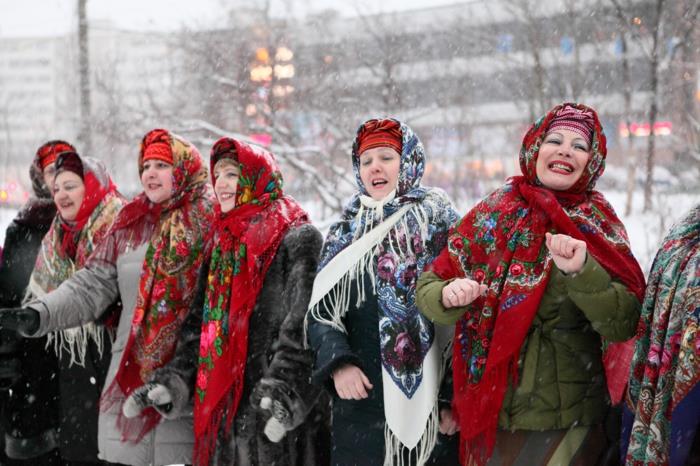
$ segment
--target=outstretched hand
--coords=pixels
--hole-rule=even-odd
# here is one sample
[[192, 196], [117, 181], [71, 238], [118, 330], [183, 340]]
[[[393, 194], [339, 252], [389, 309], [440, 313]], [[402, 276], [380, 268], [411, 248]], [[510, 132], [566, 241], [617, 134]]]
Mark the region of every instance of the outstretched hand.
[[156, 383], [148, 383], [135, 389], [125, 401], [122, 410], [125, 417], [130, 418], [136, 417], [145, 409], [149, 407], [155, 408], [161, 415], [166, 416], [172, 409], [172, 396], [168, 388], [163, 385]]
[[0, 309], [0, 328], [17, 331], [17, 332], [30, 335], [34, 333], [38, 330], [40, 323], [39, 313], [35, 310], [31, 308], [7, 308], [3, 309]]
[[586, 261], [587, 253], [587, 246], [585, 242], [563, 234], [552, 234], [548, 232], [545, 235], [546, 245], [549, 250], [553, 260], [559, 270], [567, 274], [577, 273], [581, 271]]

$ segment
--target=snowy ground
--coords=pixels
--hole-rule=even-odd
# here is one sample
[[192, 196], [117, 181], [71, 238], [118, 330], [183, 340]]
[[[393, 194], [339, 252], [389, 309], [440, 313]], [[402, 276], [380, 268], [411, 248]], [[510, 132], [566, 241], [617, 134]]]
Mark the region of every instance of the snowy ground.
[[[631, 215], [627, 217], [622, 216], [624, 209], [625, 197], [624, 193], [616, 191], [605, 191], [604, 193], [622, 219], [628, 231], [633, 250], [645, 273], [648, 273], [652, 261], [661, 241], [672, 224], [684, 216], [692, 207], [700, 202], [700, 195], [683, 193], [677, 194], [655, 194], [655, 205], [653, 211], [645, 214], [641, 212], [642, 196], [639, 192], [635, 193], [635, 207]], [[0, 208], [0, 244], [4, 244], [5, 230], [16, 214], [16, 210]], [[326, 231], [332, 219], [316, 221], [320, 229]], [[311, 207], [312, 217], [317, 218], [312, 214], [318, 210]]]

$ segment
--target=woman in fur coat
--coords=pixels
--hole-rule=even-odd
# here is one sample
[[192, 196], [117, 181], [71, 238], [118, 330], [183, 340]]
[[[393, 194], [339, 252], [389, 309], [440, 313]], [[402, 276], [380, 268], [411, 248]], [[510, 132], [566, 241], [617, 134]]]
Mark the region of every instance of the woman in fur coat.
[[329, 464], [328, 399], [309, 382], [312, 364], [312, 354], [303, 348], [302, 337], [303, 321], [315, 274], [321, 242], [320, 234], [309, 222], [308, 215], [295, 200], [282, 192], [282, 176], [274, 157], [267, 151], [230, 138], [222, 138], [213, 146], [211, 158], [212, 177], [218, 201], [209, 252], [201, 272], [194, 303], [175, 357], [166, 367], [156, 371], [149, 384], [133, 395], [124, 410], [131, 416], [150, 404], [170, 419], [185, 414], [189, 400], [194, 399], [195, 450], [195, 465], [308, 466]]
[[[58, 424], [58, 398], [57, 359], [54, 354], [45, 351], [46, 338], [34, 339], [19, 338], [13, 330], [1, 329], [0, 334], [3, 372], [2, 383], [2, 425], [5, 437], [5, 449], [9, 455], [6, 463], [13, 465], [51, 466], [60, 463], [56, 430]], [[22, 303], [42, 240], [55, 219], [56, 207], [52, 197], [53, 178], [55, 174], [55, 161], [60, 152], [76, 150], [72, 145], [62, 140], [52, 140], [41, 145], [35, 155], [29, 171], [34, 195], [19, 212], [6, 231], [2, 261], [0, 265], [0, 308], [15, 307]]]

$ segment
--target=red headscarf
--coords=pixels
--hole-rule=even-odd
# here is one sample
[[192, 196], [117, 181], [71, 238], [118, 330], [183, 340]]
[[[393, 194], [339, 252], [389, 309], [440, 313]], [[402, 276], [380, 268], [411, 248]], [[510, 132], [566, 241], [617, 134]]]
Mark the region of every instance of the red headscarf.
[[[155, 136], [168, 138], [173, 160], [173, 193], [171, 198], [160, 204], [152, 204], [143, 192], [122, 209], [113, 227], [114, 234], [124, 231], [134, 244], [149, 243], [141, 274], [130, 334], [114, 382], [103, 394], [101, 410], [108, 411], [115, 403], [120, 405], [132, 391], [149, 381], [153, 372], [171, 360], [180, 337], [181, 326], [190, 310], [199, 269], [203, 259], [205, 232], [213, 219], [211, 192], [207, 182], [207, 170], [197, 149], [184, 139], [164, 130], [156, 129], [144, 136], [139, 159], [139, 172], [142, 172], [144, 152]], [[127, 419], [120, 414], [117, 421], [124, 439], [138, 441], [160, 421], [160, 415], [150, 407], [134, 419]], [[153, 228], [140, 228], [147, 224]], [[144, 233], [151, 237], [141, 238]]]
[[200, 342], [199, 365], [195, 390], [194, 428], [195, 436], [194, 463], [198, 465], [208, 465], [223, 420], [228, 435], [242, 396], [248, 345], [248, 324], [267, 272], [287, 231], [309, 221], [306, 213], [296, 201], [282, 192], [282, 177], [273, 155], [261, 148], [248, 145], [230, 138], [222, 138], [213, 146], [211, 158], [212, 179], [214, 183], [213, 166], [223, 157], [233, 158], [239, 165], [240, 171], [235, 208], [223, 214], [217, 204], [217, 216], [213, 226], [212, 251]]
[[[66, 255], [72, 259], [75, 255], [77, 246], [77, 239], [94, 210], [107, 195], [116, 193], [116, 187], [110, 177], [103, 179], [98, 179], [98, 174], [90, 166], [86, 168], [78, 154], [72, 152], [62, 152], [56, 159], [57, 174], [63, 171], [71, 171], [82, 178], [85, 188], [85, 193], [75, 219], [69, 223], [64, 221], [59, 224], [62, 232], [62, 244], [61, 248]], [[100, 173], [107, 173], [101, 169]]]
[[390, 119], [371, 119], [364, 123], [358, 132], [357, 139], [357, 148], [356, 153], [359, 155], [370, 149], [380, 147], [390, 147], [400, 154], [402, 151], [402, 133], [400, 129], [400, 125], [396, 120]]
[[[454, 407], [459, 418], [462, 462], [467, 451], [475, 463], [484, 464], [493, 450], [498, 418], [510, 376], [517, 377], [517, 363], [521, 347], [541, 302], [553, 264], [545, 245], [545, 232], [566, 234], [586, 242], [588, 251], [614, 279], [624, 284], [641, 300], [644, 290], [644, 276], [630, 249], [626, 231], [612, 208], [601, 194], [593, 190], [595, 182], [603, 171], [606, 152], [605, 139], [596, 111], [583, 105], [570, 103], [557, 106], [533, 125], [525, 136], [520, 154], [520, 163], [524, 176], [515, 177], [472, 209], [455, 227], [448, 237], [448, 246], [432, 264], [431, 269], [443, 279], [468, 276], [489, 286], [487, 294], [474, 302], [456, 325], [453, 365], [454, 377]], [[542, 186], [536, 176], [536, 164], [540, 146], [552, 120], [565, 105], [592, 114], [594, 121], [590, 160], [579, 181], [567, 192], [556, 192]], [[632, 341], [622, 344], [609, 344], [603, 355], [611, 401], [620, 402], [629, 369]]]
[[170, 141], [170, 137], [167, 131], [162, 129], [157, 129], [148, 133], [144, 139], [141, 160], [143, 162], [154, 159], [162, 161], [172, 165], [174, 162]]
[[63, 152], [76, 152], [76, 149], [70, 144], [62, 140], [54, 140], [47, 142], [40, 146], [37, 151], [35, 160], [42, 171], [49, 165], [55, 162], [59, 154]]

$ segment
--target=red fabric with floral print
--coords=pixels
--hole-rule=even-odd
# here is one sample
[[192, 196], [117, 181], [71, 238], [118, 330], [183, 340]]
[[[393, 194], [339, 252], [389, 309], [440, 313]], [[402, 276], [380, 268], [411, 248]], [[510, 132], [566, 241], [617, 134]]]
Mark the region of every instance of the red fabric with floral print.
[[[644, 290], [644, 276], [630, 249], [624, 226], [602, 194], [592, 190], [596, 180], [604, 170], [605, 139], [597, 116], [593, 110], [582, 105], [570, 104], [582, 111], [591, 111], [595, 118], [591, 158], [579, 181], [568, 192], [556, 192], [541, 186], [535, 170], [538, 151], [552, 118], [565, 104], [556, 107], [531, 127], [524, 139], [520, 155], [521, 168], [525, 176], [515, 177], [472, 209], [450, 232], [448, 246], [432, 264], [431, 270], [443, 279], [467, 276], [488, 285], [488, 293], [470, 305], [455, 329], [453, 368], [454, 374], [454, 407], [459, 418], [461, 442], [460, 454], [463, 463], [485, 464], [494, 447], [499, 414], [510, 376], [516, 384], [518, 355], [546, 288], [553, 263], [545, 245], [545, 232], [565, 234], [586, 242], [588, 251], [614, 279], [624, 284], [641, 300]], [[611, 399], [615, 404], [620, 401], [625, 386], [613, 382], [628, 379], [631, 341], [606, 345], [604, 360]]]
[[[83, 167], [83, 181], [85, 189], [84, 197], [75, 218], [72, 223], [60, 222], [60, 228], [62, 231], [62, 240], [61, 249], [69, 258], [74, 259], [76, 253], [78, 238], [88, 220], [97, 206], [108, 195], [114, 194], [119, 195], [116, 191], [117, 189], [112, 180], [108, 178], [105, 183], [101, 183], [96, 176], [91, 170], [87, 170]], [[65, 152], [58, 157], [77, 157], [82, 167], [82, 162], [76, 152]]]
[[223, 421], [228, 434], [241, 399], [248, 346], [248, 325], [267, 272], [288, 229], [308, 222], [308, 215], [293, 198], [283, 195], [281, 174], [273, 155], [259, 147], [252, 147], [230, 138], [222, 138], [213, 146], [211, 158], [212, 178], [214, 165], [223, 151], [229, 156], [234, 153], [240, 169], [235, 208], [223, 214], [217, 204], [217, 215], [213, 228], [212, 251], [200, 342], [199, 364], [195, 391], [194, 427], [195, 437], [194, 462], [198, 465], [208, 465]]
[[[101, 401], [101, 410], [109, 410], [116, 402], [120, 404], [134, 390], [150, 380], [152, 372], [166, 364], [172, 357], [179, 339], [181, 326], [189, 312], [195, 286], [203, 256], [205, 228], [213, 219], [211, 192], [207, 182], [207, 170], [197, 149], [187, 141], [169, 132], [173, 158], [173, 193], [171, 198], [158, 205], [152, 204], [143, 192], [122, 209], [113, 227], [114, 231], [124, 230], [135, 244], [142, 244], [145, 239], [137, 237], [147, 230], [151, 232], [140, 278], [138, 292], [130, 332], [117, 373], [112, 384], [105, 392]], [[129, 419], [120, 414], [117, 421], [124, 440], [137, 442], [159, 422], [161, 417], [153, 408], [147, 408], [137, 418]], [[153, 133], [166, 130], [153, 130], [144, 137], [139, 158], [139, 171], [142, 171], [145, 143]], [[145, 222], [155, 226], [151, 229], [138, 228]]]

